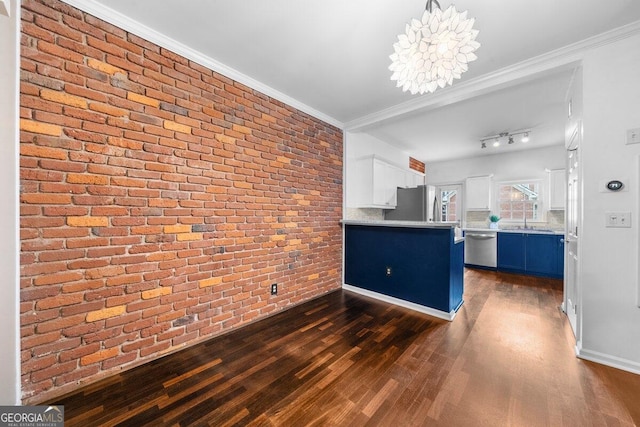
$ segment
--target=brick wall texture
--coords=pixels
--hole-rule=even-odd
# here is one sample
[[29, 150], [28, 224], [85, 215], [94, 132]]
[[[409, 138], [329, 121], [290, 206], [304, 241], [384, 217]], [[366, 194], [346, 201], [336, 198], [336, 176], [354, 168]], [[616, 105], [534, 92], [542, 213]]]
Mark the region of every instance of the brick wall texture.
[[409, 168], [417, 171], [423, 173], [425, 173], [425, 163], [418, 160], [414, 158], [410, 157], [409, 160]]
[[[21, 275], [22, 385], [24, 403], [40, 402], [87, 383], [256, 320], [335, 289], [341, 286], [342, 131], [184, 58], [56, 0], [22, 0], [21, 79]], [[271, 283], [278, 283], [278, 295], [269, 295]]]

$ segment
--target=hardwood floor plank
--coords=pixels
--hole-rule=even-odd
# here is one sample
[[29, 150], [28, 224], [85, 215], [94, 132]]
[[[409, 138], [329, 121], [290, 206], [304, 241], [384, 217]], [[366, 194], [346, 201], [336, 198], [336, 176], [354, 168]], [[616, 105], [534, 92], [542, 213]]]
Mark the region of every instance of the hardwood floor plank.
[[344, 291], [337, 291], [261, 321], [78, 390], [49, 403], [65, 404], [66, 426], [367, 426], [632, 426], [640, 423], [640, 376], [575, 358], [573, 337], [565, 316], [558, 308], [562, 299], [562, 281], [482, 271], [466, 270], [464, 303], [453, 323]]

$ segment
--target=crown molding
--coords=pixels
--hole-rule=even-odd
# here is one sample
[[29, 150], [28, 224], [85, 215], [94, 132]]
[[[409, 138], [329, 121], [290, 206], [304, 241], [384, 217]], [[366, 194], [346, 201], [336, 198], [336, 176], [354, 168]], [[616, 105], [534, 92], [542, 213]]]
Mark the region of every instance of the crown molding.
[[61, 0], [66, 3], [107, 22], [157, 45], [167, 49], [231, 79], [249, 87], [336, 127], [343, 129], [344, 123], [305, 104], [232, 68], [225, 65], [208, 56], [158, 32], [125, 15], [92, 0]]
[[426, 111], [435, 109], [458, 102], [499, 89], [537, 78], [546, 73], [552, 73], [563, 69], [574, 68], [580, 64], [586, 52], [590, 50], [640, 33], [640, 20], [632, 23], [535, 57], [523, 61], [488, 74], [441, 89], [432, 94], [426, 94], [396, 105], [345, 123], [343, 128], [347, 131], [358, 131], [396, 117], [419, 110]]

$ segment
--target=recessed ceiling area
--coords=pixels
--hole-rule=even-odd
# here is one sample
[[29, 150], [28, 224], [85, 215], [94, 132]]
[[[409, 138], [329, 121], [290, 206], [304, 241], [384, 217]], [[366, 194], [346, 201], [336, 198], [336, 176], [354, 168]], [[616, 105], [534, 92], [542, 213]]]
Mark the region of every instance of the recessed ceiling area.
[[[479, 151], [479, 139], [486, 135], [528, 127], [534, 128], [530, 148], [562, 142], [563, 103], [571, 73], [568, 63], [579, 61], [579, 52], [591, 39], [600, 42], [611, 34], [640, 32], [640, 0], [611, 0], [605, 3], [593, 0], [484, 1], [456, 0], [455, 6], [476, 19], [474, 28], [479, 29], [477, 59], [453, 86], [436, 90], [434, 94], [412, 95], [401, 91], [390, 78], [389, 64], [394, 42], [410, 20], [422, 16], [426, 0], [395, 2], [384, 0], [314, 0], [293, 2], [288, 0], [192, 0], [185, 2], [162, 0], [154, 2], [123, 0], [64, 0], [69, 3], [161, 45], [180, 46], [215, 65], [215, 70], [328, 122], [350, 131], [365, 131], [425, 161], [432, 161], [489, 154], [489, 150]], [[457, 89], [465, 87], [468, 95], [455, 100]], [[547, 67], [539, 66], [548, 59], [556, 63]], [[500, 84], [487, 83], [494, 77], [501, 78]], [[440, 0], [443, 9], [453, 3]]]
[[[360, 130], [398, 147], [424, 162], [430, 162], [503, 153], [563, 144], [566, 119], [566, 96], [574, 71], [569, 68], [529, 81], [428, 111], [419, 110], [370, 125]], [[481, 149], [481, 138], [507, 132], [513, 132], [524, 129], [531, 129], [530, 142], [522, 143], [516, 139], [515, 143], [494, 148], [491, 144], [487, 144], [487, 148]]]

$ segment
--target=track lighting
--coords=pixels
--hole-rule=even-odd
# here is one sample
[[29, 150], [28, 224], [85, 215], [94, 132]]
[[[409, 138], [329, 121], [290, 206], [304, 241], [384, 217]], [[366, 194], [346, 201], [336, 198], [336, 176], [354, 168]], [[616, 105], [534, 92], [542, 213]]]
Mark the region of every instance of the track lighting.
[[525, 129], [511, 132], [502, 132], [496, 135], [487, 136], [480, 139], [482, 149], [487, 148], [487, 141], [492, 141], [491, 145], [496, 148], [501, 145], [502, 141], [506, 139], [507, 144], [510, 145], [514, 144], [516, 142], [514, 137], [521, 135], [520, 142], [525, 143], [530, 140], [531, 129]]

